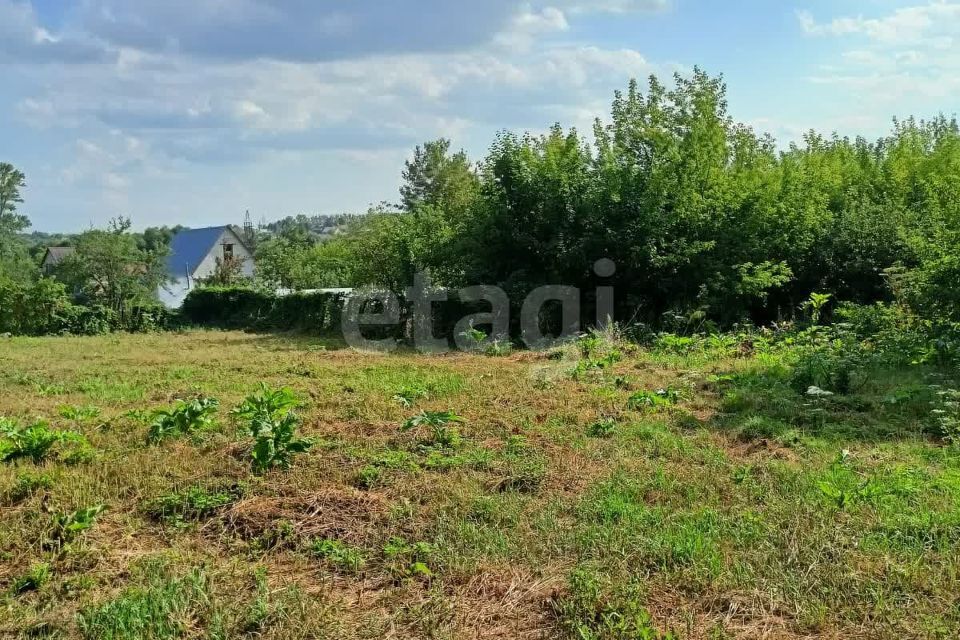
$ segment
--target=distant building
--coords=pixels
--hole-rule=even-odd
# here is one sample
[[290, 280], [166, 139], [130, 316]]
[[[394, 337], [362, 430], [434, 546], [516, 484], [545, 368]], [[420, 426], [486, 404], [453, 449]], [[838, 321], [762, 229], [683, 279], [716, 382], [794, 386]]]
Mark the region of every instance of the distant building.
[[168, 308], [179, 308], [188, 292], [197, 285], [197, 281], [208, 278], [215, 273], [217, 262], [230, 258], [241, 261], [243, 276], [250, 277], [254, 276], [255, 267], [253, 253], [239, 232], [233, 226], [222, 226], [196, 229], [185, 229], [178, 232], [171, 241], [171, 249], [167, 259], [167, 270], [169, 282], [159, 288], [158, 299]]
[[75, 248], [68, 246], [56, 246], [54, 247], [48, 247], [45, 252], [41, 264], [41, 269], [44, 274], [48, 275], [68, 256], [74, 254]]

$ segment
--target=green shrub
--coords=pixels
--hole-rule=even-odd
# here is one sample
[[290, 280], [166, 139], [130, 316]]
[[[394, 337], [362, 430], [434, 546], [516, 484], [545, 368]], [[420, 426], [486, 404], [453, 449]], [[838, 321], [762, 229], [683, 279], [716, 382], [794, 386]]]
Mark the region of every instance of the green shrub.
[[873, 356], [861, 343], [844, 333], [842, 336], [802, 349], [793, 369], [790, 384], [797, 392], [804, 392], [813, 387], [840, 394], [846, 394], [857, 390], [866, 380], [869, 369], [876, 363]]
[[213, 424], [213, 417], [219, 408], [219, 401], [213, 398], [199, 397], [189, 401], [180, 401], [172, 409], [153, 411], [153, 421], [149, 429], [147, 439], [149, 443], [156, 444], [165, 439], [189, 435], [208, 428]]
[[587, 436], [594, 438], [608, 438], [612, 436], [616, 429], [617, 425], [616, 420], [612, 418], [602, 418], [590, 424], [587, 429]]
[[249, 431], [254, 440], [251, 456], [254, 470], [260, 473], [272, 468], [289, 468], [293, 455], [307, 451], [313, 444], [312, 440], [295, 436], [299, 418], [291, 409], [298, 403], [291, 389], [286, 388], [271, 390], [264, 383], [259, 394], [252, 394], [233, 412], [236, 417], [247, 422]]
[[47, 459], [56, 446], [59, 450], [57, 455], [65, 462], [77, 462], [87, 458], [90, 447], [89, 443], [83, 435], [77, 432], [52, 430], [46, 422], [39, 421], [27, 426], [21, 426], [9, 419], [0, 418], [0, 462], [10, 462], [23, 458], [28, 458], [37, 465]]
[[105, 509], [105, 505], [95, 505], [95, 506], [79, 509], [75, 511], [57, 514], [53, 518], [51, 534], [51, 541], [60, 544], [68, 543], [74, 540], [77, 536], [91, 528], [95, 523], [96, 519]]
[[464, 418], [451, 411], [438, 412], [432, 411], [424, 411], [419, 414], [408, 419], [401, 425], [401, 432], [414, 431], [420, 433], [426, 428], [430, 433], [420, 438], [420, 444], [425, 447], [435, 447], [443, 449], [454, 449], [460, 446], [462, 439], [458, 431], [449, 425], [453, 423], [464, 423]]
[[246, 287], [203, 287], [192, 290], [186, 297], [181, 309], [181, 315], [184, 321], [194, 325], [230, 329], [301, 331], [317, 334], [329, 334], [339, 332], [345, 297], [337, 293], [295, 293], [283, 296]]

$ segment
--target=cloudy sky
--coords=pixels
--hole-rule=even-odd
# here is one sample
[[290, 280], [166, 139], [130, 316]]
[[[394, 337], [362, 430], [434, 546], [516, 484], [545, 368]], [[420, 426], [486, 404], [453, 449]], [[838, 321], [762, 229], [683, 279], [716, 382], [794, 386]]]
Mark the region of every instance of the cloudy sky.
[[29, 183], [24, 210], [41, 231], [77, 231], [121, 214], [132, 216], [135, 225], [240, 223], [247, 208], [257, 220], [294, 214], [360, 211], [381, 200], [395, 201], [403, 160], [418, 142], [444, 135], [479, 159], [498, 129], [541, 131], [554, 122], [583, 127], [607, 110], [612, 94], [632, 77], [668, 76], [700, 66], [728, 80], [732, 115], [787, 142], [809, 129], [875, 136], [886, 130], [892, 116], [954, 114], [960, 107], [960, 0], [774, 0], [547, 0], [526, 2], [459, 0], [0, 0], [0, 158], [25, 170]]

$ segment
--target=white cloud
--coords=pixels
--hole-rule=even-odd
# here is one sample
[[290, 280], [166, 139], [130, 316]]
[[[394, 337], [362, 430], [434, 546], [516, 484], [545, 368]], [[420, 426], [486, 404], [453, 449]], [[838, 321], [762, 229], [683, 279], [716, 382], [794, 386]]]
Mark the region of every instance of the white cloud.
[[960, 32], [960, 3], [945, 0], [898, 9], [888, 14], [875, 17], [841, 16], [820, 23], [808, 12], [797, 12], [802, 30], [809, 36], [835, 39], [842, 45], [849, 46], [834, 63], [823, 67], [810, 78], [816, 84], [829, 85], [836, 91], [849, 93], [862, 102], [868, 102], [876, 108], [889, 109], [891, 117], [899, 105], [910, 104], [920, 98], [939, 104], [949, 104], [949, 99], [960, 91], [960, 52], [955, 39]]
[[953, 39], [960, 29], [960, 3], [937, 1], [930, 4], [897, 9], [892, 14], [878, 18], [852, 17], [837, 17], [827, 22], [819, 23], [809, 11], [798, 11], [798, 18], [805, 33], [815, 36], [837, 36], [860, 35], [876, 42], [888, 45], [901, 45], [928, 41], [931, 37], [936, 39], [942, 44]]

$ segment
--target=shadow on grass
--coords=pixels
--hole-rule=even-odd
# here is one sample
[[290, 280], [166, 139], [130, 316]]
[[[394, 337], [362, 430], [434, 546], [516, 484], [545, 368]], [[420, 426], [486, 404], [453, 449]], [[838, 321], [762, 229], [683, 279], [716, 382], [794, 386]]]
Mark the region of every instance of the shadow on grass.
[[870, 442], [927, 439], [933, 441], [939, 438], [931, 412], [937, 407], [939, 386], [936, 381], [945, 377], [940, 372], [922, 368], [875, 368], [857, 373], [858, 383], [847, 393], [820, 395], [799, 389], [792, 379], [790, 370], [784, 366], [774, 366], [718, 376], [711, 385], [721, 399], [718, 412], [707, 424], [711, 428], [730, 433], [745, 442], [766, 439], [789, 444], [807, 436], [831, 442], [856, 440]]
[[316, 335], [299, 332], [265, 332], [230, 330], [202, 329], [188, 329], [187, 331], [201, 331], [213, 334], [222, 334], [221, 344], [228, 346], [248, 346], [252, 345], [272, 351], [309, 351], [313, 350], [330, 351], [338, 351], [348, 349], [348, 345], [340, 335]]

